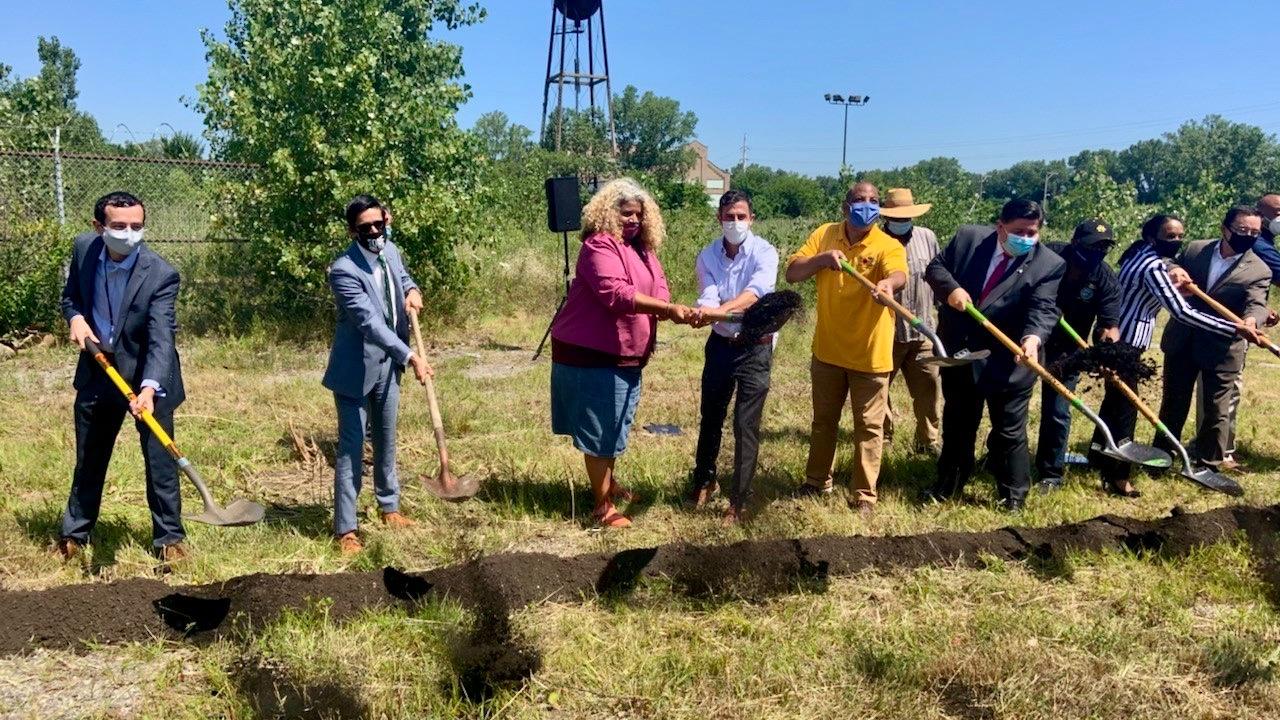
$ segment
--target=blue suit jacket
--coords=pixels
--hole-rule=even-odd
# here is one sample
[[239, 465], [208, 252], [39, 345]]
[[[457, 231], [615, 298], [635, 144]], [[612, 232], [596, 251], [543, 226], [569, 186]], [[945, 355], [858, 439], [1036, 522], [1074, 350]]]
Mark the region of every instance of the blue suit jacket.
[[[144, 379], [150, 378], [157, 381], [166, 394], [164, 399], [157, 397], [157, 403], [166, 402], [175, 407], [185, 399], [185, 393], [175, 339], [177, 322], [175, 306], [180, 282], [178, 272], [144, 243], [136, 251], [139, 255], [124, 292], [114, 347], [107, 347], [103, 337], [103, 351], [114, 353], [115, 368], [136, 392]], [[68, 322], [77, 314], [92, 322], [92, 307], [97, 266], [104, 246], [101, 236], [95, 233], [85, 233], [75, 237], [67, 281], [62, 294], [61, 306], [64, 317]], [[73, 382], [75, 389], [82, 389], [100, 369], [88, 352], [81, 352]]]
[[398, 249], [389, 241], [381, 253], [387, 261], [393, 283], [392, 298], [399, 303], [396, 310], [396, 325], [394, 329], [387, 325], [374, 282], [373, 269], [366, 260], [359, 246], [353, 241], [344, 253], [336, 259], [329, 269], [329, 283], [335, 297], [337, 320], [335, 336], [323, 382], [325, 387], [338, 394], [361, 399], [371, 391], [384, 363], [392, 362], [398, 378], [410, 354], [409, 342], [409, 321], [404, 311], [403, 300], [406, 294], [417, 287], [406, 271]]

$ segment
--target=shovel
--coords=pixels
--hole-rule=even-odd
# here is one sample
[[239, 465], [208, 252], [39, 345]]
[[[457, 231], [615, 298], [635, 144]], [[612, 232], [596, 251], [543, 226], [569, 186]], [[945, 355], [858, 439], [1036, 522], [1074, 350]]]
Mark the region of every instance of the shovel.
[[1169, 468], [1173, 463], [1169, 454], [1155, 448], [1127, 441], [1117, 447], [1110, 430], [1097, 414], [1085, 405], [1082, 399], [1071, 391], [1041, 365], [1035, 358], [1024, 355], [1020, 346], [1011, 339], [985, 317], [971, 302], [965, 304], [965, 311], [1012, 352], [1022, 358], [1023, 363], [1052, 387], [1082, 413], [1103, 433], [1105, 444], [1093, 446], [1101, 454], [1121, 461], [1153, 468]]
[[[428, 397], [428, 402], [440, 463], [438, 473], [434, 476], [422, 475], [421, 480], [426, 489], [438, 498], [450, 502], [462, 502], [474, 496], [478, 489], [478, 481], [472, 476], [454, 477], [448, 468], [448, 456], [442, 420], [438, 405], [433, 378], [428, 374], [425, 385]], [[417, 351], [420, 358], [427, 358], [416, 313], [409, 313]]]
[[[1240, 326], [1244, 324], [1243, 319], [1206, 293], [1193, 283], [1186, 283], [1185, 287], [1197, 297], [1203, 301], [1223, 317]], [[1259, 345], [1280, 358], [1280, 346], [1269, 339], [1259, 331], [1260, 340]]]
[[[1182, 476], [1208, 489], [1220, 492], [1235, 497], [1243, 496], [1243, 489], [1235, 481], [1208, 468], [1194, 469], [1187, 450], [1147, 404], [1143, 402], [1133, 389], [1119, 378], [1118, 374], [1104, 367], [1103, 371], [1107, 381], [1120, 390], [1147, 420], [1172, 443], [1179, 453], [1183, 463]], [[1064, 317], [1059, 317], [1058, 325], [1082, 348], [1088, 348], [1088, 344], [1070, 325]]]
[[[219, 526], [233, 526], [254, 524], [262, 520], [266, 509], [261, 505], [245, 499], [236, 499], [224, 508], [216, 503], [206, 485], [190, 461], [179, 451], [174, 442], [148, 410], [141, 413], [141, 418], [174, 459], [180, 469], [195, 486], [201, 497], [204, 506], [202, 513], [186, 516], [189, 520]], [[120, 391], [132, 402], [137, 398], [128, 384], [107, 359], [98, 345], [92, 339], [85, 339], [85, 348], [93, 357]]]
[[[927, 337], [932, 345], [933, 357], [924, 359], [922, 363], [942, 367], [951, 367], [965, 365], [988, 358], [990, 354], [989, 350], [970, 351], [966, 349], [959, 350], [954, 355], [948, 354], [943, 344], [934, 331], [904, 306], [891, 296], [883, 296], [879, 297], [895, 312], [906, 320], [913, 328]], [[850, 275], [870, 291], [876, 292], [876, 285], [858, 271], [847, 261], [841, 261], [842, 270]]]

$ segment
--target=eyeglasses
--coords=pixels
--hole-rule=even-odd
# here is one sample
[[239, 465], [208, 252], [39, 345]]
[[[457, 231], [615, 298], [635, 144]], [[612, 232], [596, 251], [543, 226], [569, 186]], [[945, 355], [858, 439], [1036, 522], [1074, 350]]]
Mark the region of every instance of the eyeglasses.
[[1247, 228], [1241, 228], [1233, 226], [1229, 228], [1233, 234], [1251, 237], [1257, 237], [1261, 234], [1260, 230], [1255, 230]]
[[373, 221], [356, 225], [356, 230], [361, 234], [366, 234], [371, 231], [375, 231], [380, 232], [384, 230], [386, 225], [385, 221]]

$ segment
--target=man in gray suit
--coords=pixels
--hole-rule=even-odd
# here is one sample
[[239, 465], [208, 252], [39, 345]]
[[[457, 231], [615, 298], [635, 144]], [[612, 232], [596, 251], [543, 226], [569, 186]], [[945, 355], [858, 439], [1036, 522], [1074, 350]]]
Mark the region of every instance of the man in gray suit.
[[[1175, 434], [1180, 435], [1188, 415], [1196, 381], [1202, 385], [1205, 399], [1201, 406], [1204, 415], [1190, 449], [1199, 462], [1215, 470], [1219, 469], [1227, 455], [1231, 433], [1231, 401], [1236, 381], [1242, 371], [1249, 340], [1243, 337], [1221, 337], [1174, 320], [1167, 325], [1161, 341], [1161, 349], [1165, 354], [1160, 420]], [[1244, 320], [1245, 333], [1258, 342], [1257, 328], [1268, 318], [1267, 290], [1272, 278], [1271, 270], [1251, 249], [1262, 231], [1262, 219], [1256, 209], [1239, 205], [1228, 211], [1221, 226], [1221, 239], [1190, 242], [1177, 259], [1177, 264], [1189, 279]], [[1216, 313], [1199, 298], [1189, 298], [1190, 305], [1201, 312]], [[1161, 435], [1157, 435], [1154, 445], [1172, 451], [1171, 444]]]
[[[164, 430], [172, 437], [174, 410], [186, 398], [175, 340], [179, 273], [142, 243], [146, 214], [142, 201], [127, 192], [113, 192], [99, 199], [94, 208], [94, 232], [77, 236], [60, 305], [72, 340], [81, 350], [72, 386], [77, 390], [74, 406], [76, 461], [71, 489], [62, 521], [57, 549], [64, 559], [72, 559], [88, 541], [98, 519], [107, 468], [126, 412], [139, 419], [143, 410], [151, 412]], [[148, 504], [152, 520], [153, 550], [166, 566], [186, 557], [177, 465], [141, 420], [136, 423], [144, 458]], [[86, 338], [95, 341], [138, 397], [130, 404], [85, 349]]]
[[343, 554], [357, 554], [363, 547], [357, 533], [356, 502], [363, 474], [363, 444], [367, 428], [372, 420], [375, 493], [383, 522], [390, 527], [407, 527], [415, 524], [399, 510], [399, 486], [395, 460], [400, 378], [406, 366], [411, 366], [418, 380], [424, 384], [433, 371], [424, 358], [419, 357], [409, 348], [409, 313], [417, 313], [422, 307], [422, 296], [406, 270], [397, 247], [387, 239], [389, 214], [376, 198], [359, 194], [348, 204], [345, 213], [351, 244], [329, 269], [329, 280], [337, 306], [337, 330], [322, 384], [334, 393], [338, 418], [338, 442], [336, 454], [334, 532]]

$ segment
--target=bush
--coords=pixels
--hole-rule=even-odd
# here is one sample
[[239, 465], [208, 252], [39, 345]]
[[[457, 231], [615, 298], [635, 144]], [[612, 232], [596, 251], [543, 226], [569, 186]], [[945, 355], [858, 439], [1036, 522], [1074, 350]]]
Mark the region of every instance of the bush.
[[50, 331], [58, 329], [61, 322], [60, 299], [65, 279], [65, 269], [69, 262], [72, 237], [53, 220], [39, 221], [10, 221], [5, 224], [5, 238], [0, 244], [0, 336], [27, 329]]

